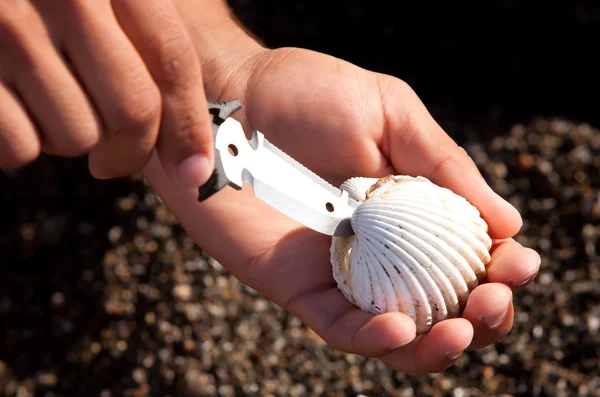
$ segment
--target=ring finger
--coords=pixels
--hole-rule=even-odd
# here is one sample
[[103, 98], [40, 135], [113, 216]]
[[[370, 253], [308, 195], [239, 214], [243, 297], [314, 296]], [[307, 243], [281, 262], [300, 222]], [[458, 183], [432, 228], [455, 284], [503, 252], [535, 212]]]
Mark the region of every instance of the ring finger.
[[51, 39], [45, 24], [37, 10], [26, 1], [20, 11], [20, 18], [8, 16], [7, 31], [10, 36], [8, 40], [10, 51], [6, 68], [15, 88], [30, 116], [39, 127], [44, 151], [64, 156], [76, 156], [84, 153], [97, 143], [101, 134], [101, 125], [93, 107], [78, 82], [64, 62]]
[[0, 169], [12, 169], [21, 167], [34, 160], [40, 154], [40, 144], [38, 135], [35, 126], [31, 121], [18, 97], [10, 87], [0, 81], [0, 107], [2, 110], [0, 117]]
[[123, 176], [136, 171], [142, 167], [148, 159], [157, 138], [160, 120], [161, 102], [160, 93], [139, 53], [121, 28], [113, 11], [111, 1], [71, 2], [69, 6], [58, 14], [51, 5], [44, 5], [53, 25], [60, 29], [61, 44], [75, 71], [92, 99], [102, 119], [106, 133], [99, 145], [90, 154], [90, 172], [100, 178]]

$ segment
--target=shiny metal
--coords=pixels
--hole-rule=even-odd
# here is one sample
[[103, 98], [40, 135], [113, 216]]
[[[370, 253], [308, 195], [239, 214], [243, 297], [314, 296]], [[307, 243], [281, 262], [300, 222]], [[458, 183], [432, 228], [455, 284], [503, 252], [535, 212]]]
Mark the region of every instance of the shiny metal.
[[262, 133], [254, 131], [251, 139], [247, 140], [241, 124], [233, 118], [228, 118], [220, 126], [215, 142], [225, 174], [230, 184], [238, 188], [247, 182], [252, 188], [256, 196], [284, 214], [309, 228], [321, 233], [334, 236], [345, 236], [354, 234], [349, 219], [359, 203], [349, 197], [347, 192], [336, 188], [315, 174], [266, 140]]

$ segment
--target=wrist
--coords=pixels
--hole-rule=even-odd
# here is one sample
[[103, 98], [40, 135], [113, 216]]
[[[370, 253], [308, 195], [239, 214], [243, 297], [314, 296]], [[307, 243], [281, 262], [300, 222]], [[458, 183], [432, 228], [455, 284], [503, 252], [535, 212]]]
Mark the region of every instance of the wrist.
[[181, 15], [186, 25], [201, 62], [203, 76], [206, 95], [209, 100], [219, 100], [224, 88], [237, 80], [239, 82], [244, 79], [247, 74], [244, 65], [249, 66], [254, 58], [267, 49], [247, 32], [231, 12], [226, 1], [222, 0], [175, 0]]

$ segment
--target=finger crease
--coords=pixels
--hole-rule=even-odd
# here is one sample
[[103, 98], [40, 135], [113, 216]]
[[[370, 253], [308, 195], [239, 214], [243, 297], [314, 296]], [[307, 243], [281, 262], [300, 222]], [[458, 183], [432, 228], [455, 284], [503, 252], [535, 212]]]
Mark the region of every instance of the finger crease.
[[291, 312], [295, 312], [294, 308], [307, 297], [321, 293], [329, 291], [332, 287], [331, 283], [322, 283], [314, 286], [310, 288], [303, 289], [293, 294], [287, 299], [282, 303], [281, 307], [285, 310]]
[[453, 159], [454, 156], [451, 154], [449, 154], [446, 156], [441, 160], [437, 162], [437, 163], [429, 174], [427, 178], [433, 182], [434, 183], [436, 183], [436, 175], [442, 168], [446, 163]]
[[[368, 322], [371, 318], [372, 317], [366, 317], [365, 319], [360, 326], [356, 328], [356, 330], [352, 333], [350, 341], [353, 348], [353, 349], [358, 350], [357, 344], [356, 343], [356, 339], [360, 331]], [[387, 350], [387, 345], [386, 348]]]
[[323, 330], [323, 334], [326, 340], [330, 341], [329, 344], [335, 343], [339, 338], [336, 337], [332, 338], [329, 337], [329, 334], [336, 325], [342, 321], [342, 320], [353, 308], [349, 306], [345, 306], [342, 309], [337, 311], [330, 319], [325, 325]]

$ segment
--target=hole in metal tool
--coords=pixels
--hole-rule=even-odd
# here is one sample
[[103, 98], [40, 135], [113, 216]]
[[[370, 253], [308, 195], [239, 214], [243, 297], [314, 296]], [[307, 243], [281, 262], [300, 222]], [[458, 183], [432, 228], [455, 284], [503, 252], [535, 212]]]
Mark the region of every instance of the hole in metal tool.
[[233, 156], [237, 156], [238, 154], [238, 150], [236, 146], [232, 144], [230, 144], [229, 146], [228, 144], [228, 149], [229, 153]]
[[327, 204], [326, 202], [326, 207], [327, 211], [332, 212], [334, 211], [334, 207], [333, 204], [328, 202]]

